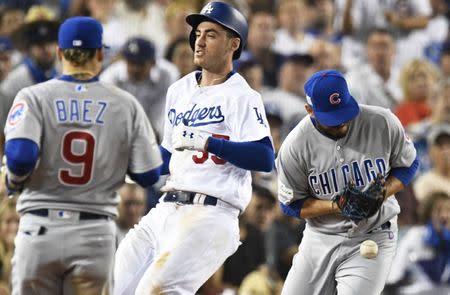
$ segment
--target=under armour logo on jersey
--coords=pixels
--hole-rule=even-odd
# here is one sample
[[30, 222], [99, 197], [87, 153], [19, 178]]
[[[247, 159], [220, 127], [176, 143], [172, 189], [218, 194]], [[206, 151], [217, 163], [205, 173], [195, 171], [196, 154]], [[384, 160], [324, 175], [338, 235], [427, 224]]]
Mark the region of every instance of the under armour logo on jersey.
[[210, 14], [213, 10], [214, 9], [211, 4], [210, 2], [209, 4], [202, 9], [201, 14]]
[[182, 134], [183, 137], [188, 137], [189, 136], [189, 138], [193, 139], [193, 137], [194, 133], [192, 132], [191, 132], [188, 134], [186, 130], [184, 130]]
[[256, 116], [258, 122], [265, 127], [266, 127], [265, 123], [261, 114], [256, 107], [252, 108], [255, 110]]
[[341, 95], [338, 93], [334, 93], [330, 95], [329, 100], [332, 105], [335, 105], [340, 103], [341, 102], [341, 98], [339, 96]]

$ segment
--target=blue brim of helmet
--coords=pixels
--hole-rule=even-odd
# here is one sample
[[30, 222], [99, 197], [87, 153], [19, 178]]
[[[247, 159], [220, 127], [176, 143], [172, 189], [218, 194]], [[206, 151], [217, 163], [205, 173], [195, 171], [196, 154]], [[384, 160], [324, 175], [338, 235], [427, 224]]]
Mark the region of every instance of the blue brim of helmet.
[[342, 124], [350, 121], [354, 119], [359, 113], [360, 109], [358, 103], [352, 96], [348, 104], [340, 108], [330, 112], [322, 112], [314, 110], [314, 106], [313, 108], [315, 117], [319, 122], [321, 124], [329, 127], [338, 126]]

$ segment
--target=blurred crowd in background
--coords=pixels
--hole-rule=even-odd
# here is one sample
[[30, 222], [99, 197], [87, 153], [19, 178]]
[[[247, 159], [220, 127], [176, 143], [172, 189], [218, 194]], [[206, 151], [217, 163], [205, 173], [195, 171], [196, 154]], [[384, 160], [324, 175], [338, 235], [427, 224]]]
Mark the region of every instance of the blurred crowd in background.
[[[352, 95], [361, 103], [386, 107], [396, 114], [406, 130], [405, 136], [414, 142], [420, 157], [420, 172], [412, 183], [397, 198], [402, 209], [399, 216], [400, 236], [398, 251], [383, 294], [450, 294], [450, 41], [449, 30], [450, 0], [236, 0], [228, 1], [246, 15], [249, 26], [248, 40], [241, 58], [235, 61], [234, 69], [247, 79], [248, 83], [262, 95], [276, 151], [287, 134], [306, 114], [303, 84], [313, 72], [325, 69], [338, 69], [345, 74]], [[173, 82], [196, 69], [189, 41], [190, 28], [185, 21], [186, 15], [199, 11], [206, 1], [192, 0], [0, 0], [0, 116], [2, 130], [12, 101], [20, 89], [59, 76], [60, 70], [56, 55], [58, 25], [68, 16], [82, 15], [94, 17], [103, 23], [106, 58], [100, 78], [132, 93], [141, 103], [161, 141], [166, 90]], [[240, 220], [242, 246], [201, 289], [201, 294], [278, 294], [302, 236], [304, 221], [284, 216], [278, 206], [276, 172], [255, 174], [252, 201]], [[128, 180], [120, 190], [117, 243], [158, 201], [163, 178], [153, 188], [143, 189]], [[15, 198], [7, 198], [3, 188], [0, 200], [0, 295], [9, 294], [11, 261], [19, 217], [15, 210]]]

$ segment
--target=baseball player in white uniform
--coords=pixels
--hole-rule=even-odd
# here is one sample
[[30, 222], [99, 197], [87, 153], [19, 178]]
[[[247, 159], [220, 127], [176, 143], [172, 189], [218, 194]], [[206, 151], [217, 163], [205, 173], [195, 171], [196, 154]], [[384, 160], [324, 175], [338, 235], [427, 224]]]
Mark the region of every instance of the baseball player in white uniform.
[[159, 204], [142, 219], [138, 226], [129, 232], [117, 249], [114, 276], [114, 294], [195, 294], [199, 288], [239, 246], [238, 215], [244, 211], [251, 198], [251, 179], [250, 170], [271, 171], [274, 165], [274, 154], [268, 124], [260, 95], [250, 87], [242, 77], [232, 69], [232, 60], [239, 57], [247, 35], [247, 24], [243, 15], [230, 5], [220, 2], [210, 2], [197, 14], [191, 14], [185, 19], [193, 27], [190, 37], [195, 64], [203, 70], [190, 73], [173, 84], [168, 90], [165, 114], [165, 129], [161, 149], [164, 161], [162, 173], [170, 173]]
[[[276, 161], [276, 165], [279, 178], [279, 198], [283, 210], [287, 215], [305, 219], [307, 224], [299, 250], [293, 259], [293, 263], [284, 285], [282, 294], [297, 294], [318, 295], [337, 294], [341, 295], [358, 294], [380, 294], [384, 286], [396, 248], [397, 234], [396, 216], [401, 211], [394, 195], [410, 182], [418, 167], [418, 162], [413, 144], [406, 135], [398, 119], [387, 109], [375, 106], [359, 105], [350, 94], [345, 80], [340, 72], [333, 70], [315, 72], [304, 85], [307, 100], [306, 109], [309, 114], [291, 132], [283, 143]], [[354, 219], [346, 215], [345, 210], [341, 211], [342, 203], [337, 202], [350, 181], [356, 190], [371, 187], [378, 174], [385, 177], [384, 188], [378, 209], [369, 215]], [[378, 245], [378, 257], [371, 259], [365, 258], [360, 253], [360, 243], [368, 239], [375, 241]]]
[[97, 20], [87, 17], [74, 17], [66, 20], [60, 27], [58, 41], [58, 56], [62, 63], [63, 73], [61, 77], [23, 89], [17, 95], [8, 116], [5, 129], [6, 138], [5, 149], [7, 172], [7, 186], [12, 191], [22, 191], [18, 199], [17, 209], [22, 214], [15, 243], [15, 251], [12, 263], [12, 295], [68, 294], [97, 295], [101, 293], [111, 273], [115, 248], [115, 225], [112, 218], [117, 215], [118, 196], [115, 191], [123, 184], [126, 174], [143, 186], [151, 185], [158, 180], [162, 162], [159, 149], [150, 124], [141, 106], [133, 96], [112, 85], [99, 82], [98, 76], [103, 58], [102, 27]]

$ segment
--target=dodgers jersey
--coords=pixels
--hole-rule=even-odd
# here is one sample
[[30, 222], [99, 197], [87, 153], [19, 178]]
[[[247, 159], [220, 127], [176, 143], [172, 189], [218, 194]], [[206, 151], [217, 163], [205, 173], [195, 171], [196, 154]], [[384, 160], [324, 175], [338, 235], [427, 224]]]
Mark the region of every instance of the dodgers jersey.
[[[345, 137], [337, 140], [332, 139], [319, 132], [314, 126], [310, 116], [305, 117], [286, 138], [281, 147], [276, 161], [276, 165], [279, 176], [279, 200], [285, 204], [301, 199], [312, 197], [325, 200], [330, 200], [335, 196], [341, 194], [349, 181], [353, 180], [356, 186], [366, 188], [379, 172], [387, 176], [392, 168], [401, 167], [409, 167], [415, 159], [416, 151], [411, 140], [407, 136], [398, 118], [387, 109], [375, 106], [360, 105], [360, 113], [350, 124], [348, 133]], [[368, 219], [360, 221], [357, 229], [352, 221], [340, 215], [328, 215], [307, 219], [308, 223], [314, 230], [325, 233], [339, 233], [359, 231], [364, 232], [382, 224], [399, 214], [400, 209], [395, 197], [390, 197], [383, 204], [379, 213]]]
[[211, 86], [199, 87], [197, 81], [198, 72], [193, 72], [180, 79], [169, 88], [166, 100], [165, 123], [164, 135], [162, 146], [172, 153], [169, 169], [171, 174], [162, 190], [182, 190], [202, 193], [217, 197], [243, 211], [250, 201], [251, 193], [251, 176], [250, 171], [238, 167], [221, 159], [213, 154], [188, 150], [178, 151], [172, 149], [172, 131], [183, 124], [197, 128], [211, 136], [237, 142], [255, 141], [270, 136], [270, 131], [262, 101], [261, 96], [249, 86], [243, 77], [236, 72], [223, 83]]
[[6, 140], [17, 138], [27, 138], [38, 144], [40, 151], [39, 161], [18, 200], [17, 208], [19, 212], [35, 209], [46, 208], [74, 210], [113, 215], [117, 214], [116, 206], [120, 197], [115, 191], [123, 184], [126, 172], [142, 173], [160, 166], [162, 162], [158, 146], [150, 124], [141, 106], [133, 96], [115, 86], [96, 81], [83, 83], [55, 79], [26, 88], [19, 92], [9, 113], [5, 128]]

